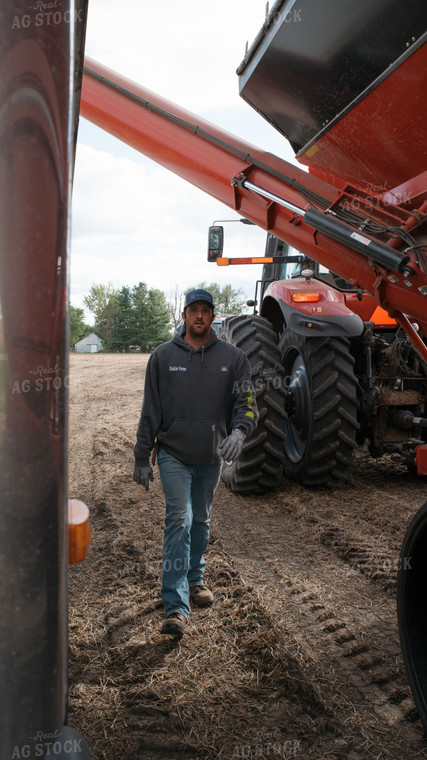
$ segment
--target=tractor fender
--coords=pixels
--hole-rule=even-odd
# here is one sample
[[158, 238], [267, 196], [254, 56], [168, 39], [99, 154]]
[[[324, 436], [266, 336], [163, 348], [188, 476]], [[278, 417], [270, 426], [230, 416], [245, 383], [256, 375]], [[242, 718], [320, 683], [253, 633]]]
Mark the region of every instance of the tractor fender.
[[268, 318], [272, 309], [271, 299], [275, 301], [280, 310], [285, 327], [302, 336], [317, 337], [328, 336], [345, 337], [349, 338], [361, 335], [364, 328], [364, 324], [361, 318], [346, 306], [344, 295], [326, 284], [318, 280], [308, 281], [300, 276], [287, 280], [275, 281], [269, 285], [265, 293], [261, 313]]

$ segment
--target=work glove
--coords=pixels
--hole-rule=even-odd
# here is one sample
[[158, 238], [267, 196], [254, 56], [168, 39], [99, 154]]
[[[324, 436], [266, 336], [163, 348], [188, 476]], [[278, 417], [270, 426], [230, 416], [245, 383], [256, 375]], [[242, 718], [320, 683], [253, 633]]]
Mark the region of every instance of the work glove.
[[149, 489], [149, 481], [153, 481], [153, 472], [152, 468], [149, 464], [141, 467], [135, 465], [133, 476], [133, 480], [139, 484], [144, 486], [146, 491], [150, 490]]
[[230, 435], [224, 439], [219, 448], [222, 459], [228, 464], [230, 464], [237, 459], [241, 452], [244, 441], [246, 437], [244, 433], [239, 429], [234, 429]]

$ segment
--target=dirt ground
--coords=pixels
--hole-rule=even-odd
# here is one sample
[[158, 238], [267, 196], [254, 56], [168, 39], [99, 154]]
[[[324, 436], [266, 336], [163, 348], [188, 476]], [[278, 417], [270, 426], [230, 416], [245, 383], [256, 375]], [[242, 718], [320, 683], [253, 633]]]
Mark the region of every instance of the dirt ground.
[[134, 438], [140, 411], [147, 355], [72, 355], [71, 360], [69, 496], [84, 500], [91, 510], [92, 541], [88, 559], [70, 570], [70, 669], [69, 722], [84, 734], [95, 760], [229, 760], [240, 758], [297, 758], [301, 760], [414, 760], [427, 757], [427, 743], [405, 676], [397, 631], [395, 581], [402, 538], [412, 517], [427, 498], [426, 483], [389, 458], [375, 461], [359, 450], [350, 483], [340, 491], [307, 490], [287, 481], [279, 491], [259, 497], [234, 496], [220, 483], [213, 509], [211, 539], [207, 554], [206, 581], [216, 595], [213, 608], [192, 611], [185, 636], [179, 641], [158, 634], [162, 618], [160, 590], [163, 501], [157, 470], [148, 494], [132, 481]]

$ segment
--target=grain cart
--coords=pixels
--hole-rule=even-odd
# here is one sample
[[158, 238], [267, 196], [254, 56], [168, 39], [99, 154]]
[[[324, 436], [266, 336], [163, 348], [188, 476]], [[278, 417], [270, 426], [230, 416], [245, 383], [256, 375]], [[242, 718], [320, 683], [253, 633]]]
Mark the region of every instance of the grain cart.
[[[367, 439], [373, 457], [389, 450], [423, 475], [427, 470], [426, 422], [427, 306], [427, 145], [426, 134], [427, 8], [416, 0], [364, 0], [352, 4], [337, 0], [278, 0], [239, 69], [241, 95], [289, 139], [298, 160], [309, 168], [307, 172], [243, 141], [87, 58], [84, 72], [81, 114], [222, 202], [269, 233], [267, 255], [255, 261], [266, 264], [255, 315], [230, 319], [224, 337], [241, 346], [250, 357], [261, 416], [257, 430], [247, 442], [237, 463], [223, 472], [230, 489], [243, 492], [264, 491], [281, 483], [283, 473], [304, 483], [338, 485], [346, 481], [355, 445]], [[399, 613], [403, 651], [416, 703], [427, 728], [427, 673], [425, 651], [427, 616], [425, 609], [427, 513], [424, 507], [417, 516], [402, 550], [411, 552], [413, 572], [399, 577]], [[248, 259], [227, 260], [213, 244], [208, 255], [222, 265], [249, 263]]]

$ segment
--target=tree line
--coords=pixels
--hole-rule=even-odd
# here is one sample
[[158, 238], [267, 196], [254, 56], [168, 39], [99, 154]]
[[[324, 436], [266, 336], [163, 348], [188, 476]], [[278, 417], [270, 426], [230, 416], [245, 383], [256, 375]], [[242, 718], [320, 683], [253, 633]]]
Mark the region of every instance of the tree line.
[[93, 331], [103, 340], [103, 350], [110, 352], [127, 352], [137, 349], [144, 353], [151, 353], [155, 347], [171, 339], [173, 331], [181, 321], [185, 293], [195, 288], [204, 288], [212, 293], [217, 314], [241, 314], [245, 303], [242, 291], [233, 289], [230, 285], [222, 286], [215, 283], [201, 283], [190, 286], [183, 291], [176, 288], [168, 299], [160, 289], [150, 288], [141, 281], [138, 285], [115, 288], [110, 284], [92, 284], [88, 295], [83, 298], [85, 308], [93, 314], [94, 321], [92, 325], [85, 324], [85, 310], [70, 304], [70, 347]]

